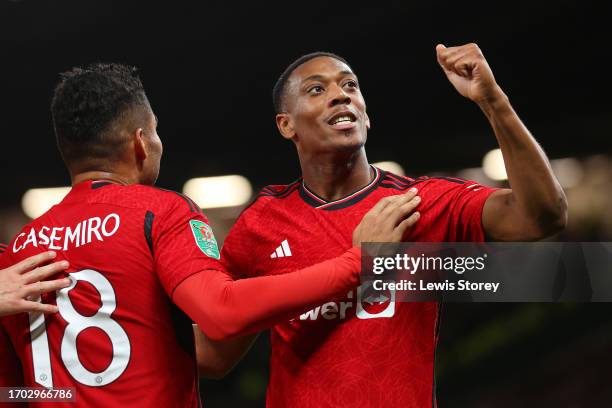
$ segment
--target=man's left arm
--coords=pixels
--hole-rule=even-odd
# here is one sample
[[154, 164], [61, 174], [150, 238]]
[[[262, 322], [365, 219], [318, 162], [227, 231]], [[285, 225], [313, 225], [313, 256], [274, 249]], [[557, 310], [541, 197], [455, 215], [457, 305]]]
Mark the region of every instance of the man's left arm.
[[461, 46], [447, 48], [443, 45], [438, 45], [436, 49], [438, 61], [449, 80], [461, 95], [477, 103], [488, 119], [493, 129], [502, 152], [511, 189], [502, 189], [491, 194], [485, 203], [482, 216], [483, 227], [489, 239], [500, 241], [525, 241], [542, 239], [563, 229], [567, 221], [567, 203], [565, 195], [553, 172], [545, 153], [524, 125], [512, 107], [508, 98], [497, 83], [490, 68], [481, 51], [475, 43]]

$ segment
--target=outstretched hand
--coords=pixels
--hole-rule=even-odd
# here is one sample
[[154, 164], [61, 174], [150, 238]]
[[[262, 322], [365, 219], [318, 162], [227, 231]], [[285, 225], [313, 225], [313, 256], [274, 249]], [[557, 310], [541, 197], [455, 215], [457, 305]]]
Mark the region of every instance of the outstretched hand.
[[58, 311], [57, 306], [40, 303], [29, 299], [36, 298], [42, 294], [58, 290], [70, 286], [70, 280], [66, 278], [49, 281], [41, 281], [67, 269], [69, 265], [67, 261], [61, 261], [43, 265], [56, 257], [55, 252], [50, 251], [35, 255], [7, 268], [0, 270], [0, 316], [26, 312], [33, 312], [54, 313]]

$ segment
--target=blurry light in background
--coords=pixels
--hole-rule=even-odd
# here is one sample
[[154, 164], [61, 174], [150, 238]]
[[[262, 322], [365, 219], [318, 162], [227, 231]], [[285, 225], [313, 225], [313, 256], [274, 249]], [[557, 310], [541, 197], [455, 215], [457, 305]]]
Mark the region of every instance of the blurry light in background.
[[70, 187], [57, 187], [55, 188], [40, 188], [27, 190], [22, 199], [22, 209], [27, 216], [33, 219], [42, 215], [54, 205], [58, 204], [66, 195], [70, 191]]
[[463, 179], [474, 181], [480, 184], [487, 185], [491, 184], [492, 180], [486, 176], [481, 167], [475, 168], [467, 168], [460, 171], [456, 173], [456, 176]]
[[202, 208], [215, 208], [239, 206], [245, 204], [250, 200], [253, 191], [250, 182], [245, 177], [238, 175], [226, 175], [228, 176], [207, 177], [190, 179], [185, 184], [183, 188], [183, 193], [190, 197]]
[[577, 186], [581, 181], [583, 177], [583, 171], [581, 163], [576, 158], [565, 158], [561, 159], [551, 160], [551, 167], [559, 182], [563, 188], [572, 188]]
[[495, 149], [490, 151], [484, 156], [483, 161], [482, 167], [484, 172], [486, 176], [493, 180], [507, 180], [507, 175], [502, 154], [500, 149]]
[[405, 174], [403, 167], [399, 164], [395, 162], [391, 161], [381, 161], [383, 162], [372, 163], [372, 165], [386, 171], [393, 173], [397, 175], [404, 176]]

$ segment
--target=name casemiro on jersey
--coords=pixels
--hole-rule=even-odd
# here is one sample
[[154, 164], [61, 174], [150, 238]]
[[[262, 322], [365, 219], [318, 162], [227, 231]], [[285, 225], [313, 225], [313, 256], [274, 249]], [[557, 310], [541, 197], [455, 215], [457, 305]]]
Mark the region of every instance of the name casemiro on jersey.
[[120, 216], [114, 212], [103, 217], [92, 217], [84, 220], [72, 226], [53, 226], [55, 227], [42, 226], [37, 229], [33, 227], [26, 231], [22, 232], [15, 238], [12, 248], [13, 252], [16, 253], [30, 246], [47, 246], [51, 250], [66, 250], [88, 244], [95, 240], [101, 241], [114, 235], [119, 230], [120, 224]]

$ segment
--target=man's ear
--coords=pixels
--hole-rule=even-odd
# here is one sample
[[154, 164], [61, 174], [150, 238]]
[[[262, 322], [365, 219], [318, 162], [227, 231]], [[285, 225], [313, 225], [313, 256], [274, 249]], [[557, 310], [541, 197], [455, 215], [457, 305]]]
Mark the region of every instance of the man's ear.
[[293, 121], [290, 114], [286, 113], [280, 113], [276, 115], [276, 121], [277, 127], [279, 131], [284, 138], [288, 140], [292, 140], [296, 137], [296, 133], [295, 133]]
[[371, 127], [370, 120], [370, 119], [366, 111], [365, 116], [365, 121], [366, 127], [369, 131]]
[[145, 140], [144, 132], [142, 128], [138, 128], [133, 132], [133, 137], [134, 151], [138, 162], [143, 163], [148, 156], [148, 154]]

